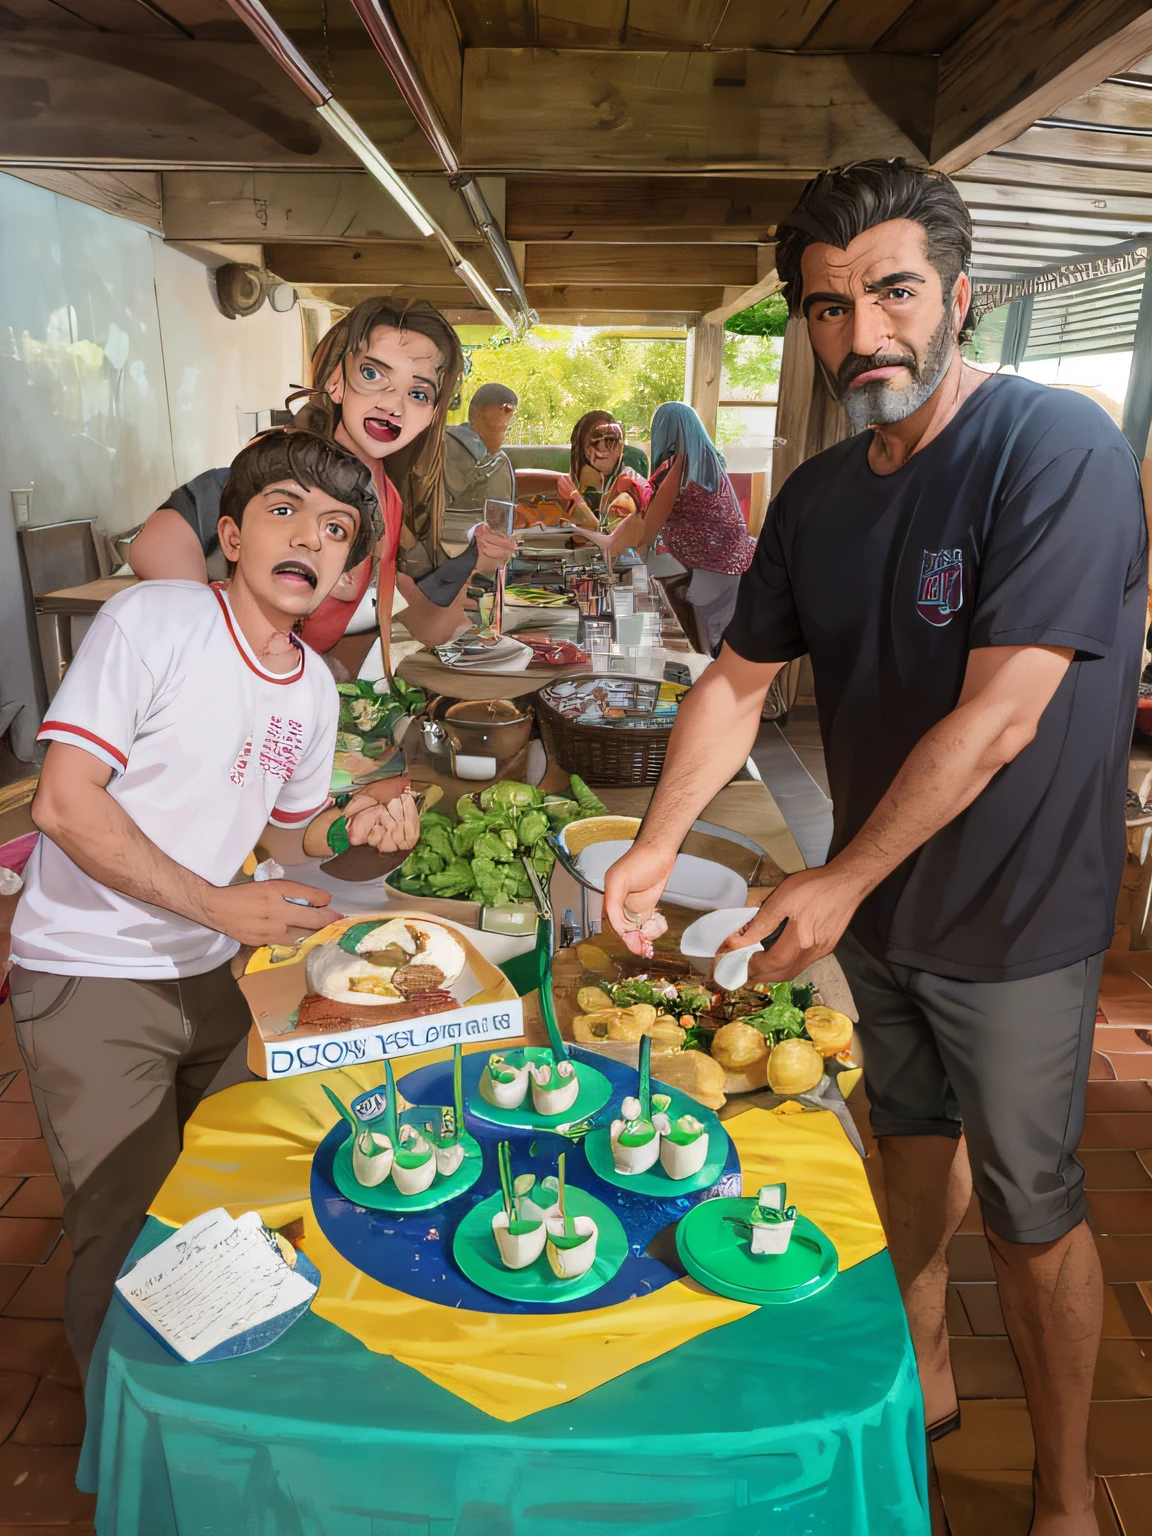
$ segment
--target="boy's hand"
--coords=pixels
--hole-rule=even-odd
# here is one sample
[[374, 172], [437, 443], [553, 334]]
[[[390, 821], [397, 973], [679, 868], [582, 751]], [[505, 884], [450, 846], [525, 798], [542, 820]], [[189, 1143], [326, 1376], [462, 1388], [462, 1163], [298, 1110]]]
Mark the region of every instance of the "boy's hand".
[[381, 853], [406, 851], [416, 846], [420, 833], [420, 821], [414, 798], [408, 790], [401, 795], [382, 804], [366, 794], [357, 794], [345, 807], [344, 813], [350, 844], [354, 846], [368, 844]]
[[[217, 888], [209, 901], [206, 916], [210, 926], [245, 945], [259, 947], [271, 944], [285, 945], [297, 942], [304, 933], [317, 932], [340, 916], [329, 909], [330, 893], [289, 880], [272, 880]], [[296, 905], [289, 897], [304, 901], [307, 905]]]

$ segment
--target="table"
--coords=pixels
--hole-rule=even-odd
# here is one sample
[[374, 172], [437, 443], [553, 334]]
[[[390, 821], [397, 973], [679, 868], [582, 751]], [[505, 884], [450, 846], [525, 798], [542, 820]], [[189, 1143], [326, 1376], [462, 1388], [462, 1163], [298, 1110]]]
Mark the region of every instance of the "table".
[[[178, 1363], [117, 1302], [105, 1323], [88, 1386], [88, 1429], [78, 1482], [98, 1494], [99, 1536], [208, 1536], [297, 1536], [603, 1536], [604, 1529], [654, 1536], [928, 1536], [922, 1408], [913, 1356], [894, 1277], [860, 1163], [830, 1115], [748, 1111], [726, 1122], [749, 1186], [784, 1168], [792, 1197], [834, 1238], [843, 1270], [828, 1291], [790, 1308], [749, 1309], [681, 1280], [607, 1310], [511, 1319], [455, 1306], [434, 1306], [362, 1275], [330, 1243], [309, 1194], [309, 1159], [335, 1116], [323, 1110], [318, 1075], [271, 1084], [244, 1084], [205, 1100], [189, 1122], [184, 1155], [159, 1195], [135, 1253], [147, 1251], [174, 1225], [215, 1204], [258, 1209], [274, 1225], [303, 1216], [306, 1248], [324, 1278], [314, 1309], [275, 1345], [256, 1355], [199, 1368]], [[371, 1085], [372, 1067], [321, 1075], [339, 1092]]]
[[77, 586], [35, 595], [36, 612], [52, 618], [60, 679], [74, 656], [71, 628], [71, 618], [76, 617], [88, 617], [96, 614], [105, 602], [118, 593], [137, 583], [136, 576], [100, 578]]

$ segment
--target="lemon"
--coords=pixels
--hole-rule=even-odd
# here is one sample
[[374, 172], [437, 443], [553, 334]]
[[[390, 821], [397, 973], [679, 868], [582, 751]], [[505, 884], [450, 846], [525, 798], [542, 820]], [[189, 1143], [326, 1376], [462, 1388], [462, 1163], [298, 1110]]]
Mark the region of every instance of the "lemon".
[[819, 1051], [808, 1040], [789, 1039], [780, 1042], [773, 1048], [768, 1061], [768, 1082], [774, 1092], [784, 1094], [798, 1094], [810, 1091], [818, 1085], [824, 1075], [824, 1061]]
[[804, 1012], [804, 1026], [812, 1042], [824, 1057], [831, 1057], [850, 1046], [853, 1033], [853, 1023], [844, 1013], [822, 1006], [813, 1006]]

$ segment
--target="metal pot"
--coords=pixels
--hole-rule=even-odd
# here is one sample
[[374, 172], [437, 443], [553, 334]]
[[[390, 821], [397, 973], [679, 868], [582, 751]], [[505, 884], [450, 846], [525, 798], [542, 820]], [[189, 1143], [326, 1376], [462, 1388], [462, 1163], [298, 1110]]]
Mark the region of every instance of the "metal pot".
[[531, 737], [535, 717], [532, 708], [510, 700], [452, 701], [438, 695], [429, 704], [428, 717], [442, 727], [450, 745], [455, 751], [469, 756], [492, 757], [498, 762], [509, 761], [521, 751]]

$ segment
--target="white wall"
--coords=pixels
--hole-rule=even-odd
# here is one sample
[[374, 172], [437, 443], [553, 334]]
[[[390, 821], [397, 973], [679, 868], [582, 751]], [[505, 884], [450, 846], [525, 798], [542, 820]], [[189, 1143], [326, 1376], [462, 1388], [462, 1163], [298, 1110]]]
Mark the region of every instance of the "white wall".
[[174, 487], [204, 468], [229, 462], [241, 446], [236, 414], [281, 406], [290, 386], [301, 378], [302, 332], [298, 311], [279, 316], [266, 307], [248, 320], [229, 320], [216, 308], [209, 270], [137, 225], [12, 177], [0, 175], [0, 708], [17, 700], [25, 705], [12, 727], [12, 746], [20, 757], [30, 758], [37, 723], [38, 665], [32, 650], [9, 490], [34, 485], [32, 522], [45, 523], [90, 517], [107, 533], [121, 532], [142, 521]]

